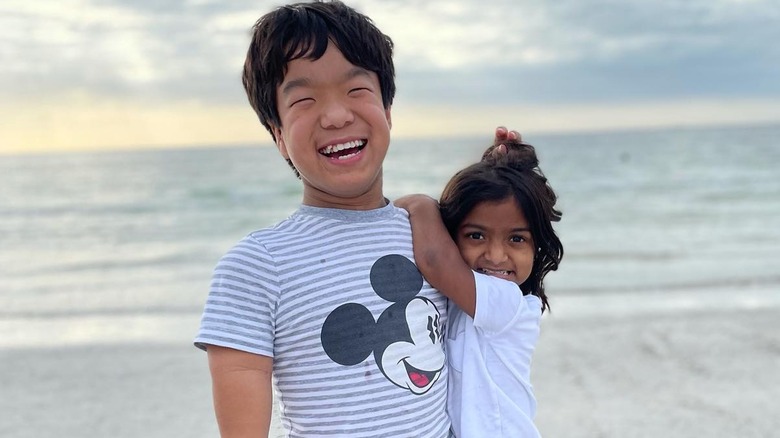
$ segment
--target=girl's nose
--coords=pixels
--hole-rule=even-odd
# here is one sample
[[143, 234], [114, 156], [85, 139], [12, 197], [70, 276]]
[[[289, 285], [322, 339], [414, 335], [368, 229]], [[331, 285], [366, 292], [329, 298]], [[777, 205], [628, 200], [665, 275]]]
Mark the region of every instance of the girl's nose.
[[503, 246], [500, 242], [493, 242], [488, 244], [484, 255], [487, 260], [492, 263], [500, 263], [506, 260], [506, 252]]

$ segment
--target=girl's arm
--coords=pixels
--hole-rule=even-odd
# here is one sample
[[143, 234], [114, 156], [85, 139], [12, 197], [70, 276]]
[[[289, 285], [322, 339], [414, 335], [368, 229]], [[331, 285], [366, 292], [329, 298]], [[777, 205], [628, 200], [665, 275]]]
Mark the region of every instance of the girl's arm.
[[459, 250], [443, 223], [441, 218], [437, 201], [425, 195], [408, 195], [393, 202], [396, 206], [406, 209], [409, 213], [412, 230], [413, 242], [413, 248], [416, 264], [429, 283], [447, 297], [454, 301], [456, 305], [473, 318], [476, 305], [476, 287], [473, 272], [461, 257]]

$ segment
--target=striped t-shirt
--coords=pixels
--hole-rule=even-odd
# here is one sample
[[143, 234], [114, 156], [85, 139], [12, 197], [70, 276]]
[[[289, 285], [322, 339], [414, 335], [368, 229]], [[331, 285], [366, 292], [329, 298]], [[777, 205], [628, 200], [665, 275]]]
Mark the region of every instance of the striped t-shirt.
[[391, 205], [376, 210], [360, 211], [303, 207], [278, 225], [251, 233], [230, 250], [217, 264], [195, 345], [204, 349], [211, 344], [274, 357], [273, 377], [282, 423], [290, 437], [447, 437], [450, 426], [445, 409], [447, 373], [442, 341], [446, 318], [446, 300], [423, 279], [413, 262], [411, 229], [406, 212]]

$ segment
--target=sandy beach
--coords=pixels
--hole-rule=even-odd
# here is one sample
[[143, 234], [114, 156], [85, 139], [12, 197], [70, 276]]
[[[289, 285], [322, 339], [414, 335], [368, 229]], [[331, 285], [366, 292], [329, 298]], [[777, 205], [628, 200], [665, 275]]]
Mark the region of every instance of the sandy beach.
[[733, 309], [660, 313], [652, 312], [639, 315], [558, 319], [553, 315], [545, 320], [533, 370], [533, 379], [539, 403], [537, 423], [543, 436], [575, 438], [612, 437], [618, 438], [643, 437], [780, 437], [780, 419], [777, 415], [780, 397], [780, 313], [777, 308]]
[[[559, 297], [551, 315], [546, 315], [533, 369], [533, 380], [539, 403], [538, 425], [544, 437], [590, 438], [597, 437], [778, 437], [780, 388], [780, 310], [776, 291], [755, 289], [744, 294], [745, 299], [726, 299], [716, 296], [706, 302], [706, 292], [669, 294], [678, 301], [654, 298], [651, 293], [636, 297], [616, 296]], [[158, 345], [77, 345], [61, 348], [7, 348], [0, 350], [0, 410], [0, 436], [8, 438], [143, 437], [216, 437], [217, 431], [213, 415], [205, 354], [190, 346], [187, 332], [173, 333], [182, 342]], [[697, 307], [695, 298], [711, 304]], [[632, 302], [631, 307], [620, 306], [619, 300]]]

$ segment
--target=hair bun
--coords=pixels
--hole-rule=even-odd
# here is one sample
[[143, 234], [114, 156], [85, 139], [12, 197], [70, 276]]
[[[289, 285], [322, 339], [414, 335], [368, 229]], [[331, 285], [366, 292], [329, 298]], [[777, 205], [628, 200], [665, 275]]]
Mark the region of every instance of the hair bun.
[[530, 171], [535, 169], [540, 165], [534, 149], [532, 145], [513, 140], [505, 140], [507, 141], [498, 142], [488, 148], [484, 153], [482, 157], [482, 161], [492, 165], [501, 165], [513, 168], [522, 171]]

